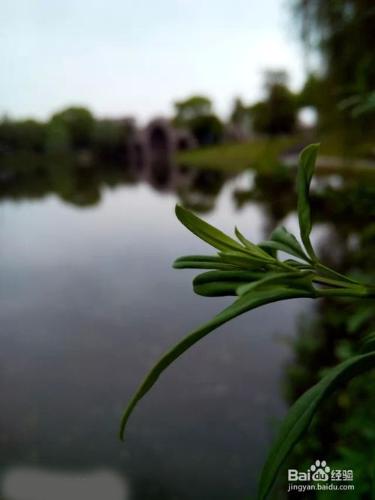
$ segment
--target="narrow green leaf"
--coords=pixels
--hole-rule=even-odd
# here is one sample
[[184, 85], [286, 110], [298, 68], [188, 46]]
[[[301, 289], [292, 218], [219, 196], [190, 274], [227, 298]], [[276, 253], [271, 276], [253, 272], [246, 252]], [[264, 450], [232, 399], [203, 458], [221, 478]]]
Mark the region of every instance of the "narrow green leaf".
[[228, 269], [228, 270], [237, 268], [236, 266], [222, 261], [221, 257], [215, 256], [201, 256], [194, 255], [190, 256], [183, 256], [175, 260], [172, 266], [177, 269]]
[[241, 242], [251, 255], [257, 256], [258, 258], [267, 262], [273, 262], [275, 259], [268, 253], [257, 245], [253, 243], [244, 237], [237, 227], [235, 227], [235, 233], [240, 242]]
[[259, 247], [270, 255], [273, 259], [277, 259], [277, 248], [272, 248], [272, 246], [268, 246], [267, 244], [263, 244], [268, 242], [266, 241], [258, 244]]
[[256, 270], [257, 269], [265, 269], [270, 265], [262, 259], [258, 257], [251, 255], [247, 253], [237, 252], [219, 252], [219, 257], [225, 262], [230, 264], [235, 265], [244, 269]]
[[260, 279], [264, 276], [264, 273], [257, 272], [237, 271], [211, 271], [198, 275], [193, 281], [194, 292], [200, 295], [209, 297], [233, 295], [236, 295], [236, 290], [245, 283], [253, 282]]
[[271, 239], [266, 241], [262, 242], [262, 246], [275, 249], [280, 250], [299, 258], [306, 261], [309, 261], [309, 258], [304, 251], [297, 239], [284, 227], [279, 227], [273, 231], [271, 235]]
[[285, 287], [300, 288], [304, 289], [314, 294], [314, 290], [312, 286], [312, 274], [308, 271], [298, 271], [295, 272], [267, 273], [264, 277], [257, 281], [239, 286], [237, 290], [237, 295], [242, 295], [260, 287], [278, 284], [284, 285]]
[[163, 356], [150, 371], [130, 401], [122, 417], [120, 428], [120, 438], [123, 439], [126, 426], [130, 416], [141, 399], [145, 396], [168, 366], [172, 363], [187, 350], [205, 336], [223, 324], [239, 315], [268, 303], [300, 297], [311, 297], [311, 295], [301, 290], [295, 290], [282, 287], [276, 287], [270, 290], [260, 291], [242, 296], [207, 323], [195, 330]]
[[175, 212], [177, 217], [184, 226], [201, 239], [219, 250], [232, 250], [241, 252], [244, 251], [242, 246], [236, 241], [214, 227], [202, 220], [191, 212], [176, 204]]
[[298, 399], [290, 409], [280, 428], [278, 436], [273, 446], [263, 469], [260, 481], [258, 498], [262, 500], [266, 499], [276, 479], [278, 472], [296, 443], [307, 429], [320, 406], [334, 391], [354, 377], [375, 367], [375, 352], [354, 357], [342, 363], [331, 370], [321, 381], [306, 392]]
[[311, 213], [309, 201], [309, 190], [312, 177], [314, 172], [316, 159], [318, 154], [319, 144], [312, 144], [303, 150], [300, 156], [298, 173], [297, 178], [298, 206], [298, 215], [301, 238], [308, 254], [314, 261], [316, 257], [310, 241], [310, 233], [312, 228]]
[[312, 271], [313, 268], [309, 265], [305, 263], [292, 259], [288, 259], [284, 261], [286, 262], [285, 263], [295, 268], [302, 270], [308, 270]]

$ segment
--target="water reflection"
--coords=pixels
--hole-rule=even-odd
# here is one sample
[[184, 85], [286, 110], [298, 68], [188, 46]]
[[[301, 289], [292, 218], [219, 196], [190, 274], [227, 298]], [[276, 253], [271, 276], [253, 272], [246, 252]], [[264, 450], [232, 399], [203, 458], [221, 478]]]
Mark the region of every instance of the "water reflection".
[[[373, 201], [375, 196], [375, 176], [373, 172], [368, 173], [356, 174], [352, 172], [341, 175], [321, 172], [313, 178], [312, 191], [310, 196], [314, 219], [315, 223], [331, 223], [332, 227], [330, 235], [337, 234], [342, 231], [351, 232], [359, 232], [371, 223], [375, 216], [375, 210]], [[272, 229], [295, 210], [297, 200], [295, 186], [296, 170], [281, 165], [271, 172], [260, 172], [249, 177], [248, 187], [244, 186], [233, 191], [233, 197], [236, 207], [240, 210], [248, 204], [257, 203], [267, 215], [266, 220], [270, 223], [265, 229], [266, 233]]]
[[234, 202], [239, 209], [243, 208], [247, 203], [256, 203], [261, 206], [267, 216], [267, 224], [264, 229], [266, 233], [272, 231], [277, 224], [291, 212], [295, 211], [296, 203], [296, 198], [294, 194], [295, 171], [281, 165], [272, 172], [260, 172], [249, 178], [249, 187], [234, 190], [233, 194]]
[[[264, 230], [293, 215], [294, 200], [291, 194], [294, 173], [286, 170], [281, 175], [227, 178], [219, 172], [192, 170], [182, 167], [168, 169], [163, 180], [156, 183], [151, 170], [105, 165], [85, 166], [68, 163], [37, 166], [30, 172], [19, 163], [13, 173], [2, 169], [0, 217], [2, 239], [0, 267], [1, 338], [0, 367], [0, 423], [1, 473], [4, 479], [1, 494], [8, 500], [24, 494], [13, 485], [29, 484], [34, 497], [43, 492], [46, 483], [56, 485], [64, 473], [84, 474], [91, 482], [97, 481], [101, 470], [109, 471], [103, 484], [126, 485], [133, 500], [216, 500], [241, 499], [254, 494], [259, 472], [274, 431], [274, 424], [286, 410], [280, 388], [285, 365], [292, 355], [283, 338], [296, 332], [296, 319], [305, 311], [313, 311], [310, 301], [301, 300], [271, 305], [222, 328], [184, 356], [165, 376], [140, 406], [130, 426], [126, 446], [118, 442], [116, 434], [121, 409], [142, 376], [160, 354], [198, 324], [208, 319], [226, 303], [226, 299], [213, 300], [193, 296], [189, 282], [192, 273], [172, 271], [170, 264], [177, 255], [205, 252], [209, 249], [177, 224], [172, 211], [177, 199], [197, 210], [206, 210], [206, 219], [230, 233], [237, 224], [249, 238], [259, 241], [265, 236]], [[371, 194], [371, 183], [360, 184], [350, 180], [354, 185], [335, 183], [313, 197], [318, 221], [326, 218], [326, 210], [334, 211], [338, 233], [351, 225], [350, 233], [359, 232], [369, 219], [358, 221], [348, 195], [357, 189], [363, 211], [369, 204], [363, 193]], [[306, 369], [318, 371], [316, 366], [305, 362]], [[302, 379], [289, 381], [296, 387]]]
[[54, 158], [42, 157], [32, 157], [20, 154], [6, 157], [0, 157], [0, 200], [22, 200], [41, 199], [53, 193], [65, 202], [81, 208], [97, 205], [101, 200], [105, 190], [141, 183], [146, 183], [159, 192], [172, 192], [177, 194], [182, 202], [198, 211], [208, 211], [213, 209], [215, 200], [225, 182], [230, 176], [218, 171], [193, 169], [186, 166], [179, 166], [163, 162], [163, 151], [157, 150], [158, 154], [141, 164], [135, 162], [128, 165], [116, 163], [80, 163], [76, 157], [58, 157]]
[[44, 498], [48, 498], [56, 500], [80, 500], [84, 499], [97, 500], [130, 500], [130, 496], [124, 478], [110, 471], [95, 471], [81, 474], [56, 472], [38, 469], [26, 468], [16, 468], [8, 470], [2, 479], [2, 487], [3, 497], [7, 500], [40, 500]]
[[[100, 202], [81, 210], [78, 172], [72, 177], [75, 193], [68, 205], [51, 196], [29, 201], [23, 196], [14, 199], [11, 192], [5, 193], [1, 209], [2, 248], [0, 265], [1, 334], [2, 350], [0, 356], [1, 394], [0, 436], [5, 468], [11, 465], [81, 471], [90, 468], [110, 468], [126, 475], [135, 499], [154, 499], [241, 498], [254, 491], [258, 474], [271, 434], [271, 418], [276, 419], [284, 409], [277, 389], [282, 363], [288, 354], [287, 349], [272, 339], [282, 316], [284, 333], [293, 330], [295, 315], [308, 306], [303, 302], [273, 305], [266, 313], [260, 309], [252, 314], [252, 328], [244, 317], [226, 327], [187, 354], [173, 367], [140, 408], [130, 427], [126, 446], [118, 442], [116, 435], [119, 417], [125, 402], [144, 373], [163, 351], [197, 325], [218, 311], [226, 301], [205, 301], [193, 295], [189, 284], [191, 273], [173, 271], [170, 266], [177, 254], [207, 252], [207, 248], [176, 223], [173, 212], [177, 196], [205, 209], [215, 207], [206, 218], [230, 232], [236, 222], [252, 238], [261, 240], [264, 215], [255, 203], [237, 214], [230, 195], [239, 180], [223, 181], [220, 174], [179, 169], [169, 190], [158, 191], [148, 182], [145, 171], [132, 183], [116, 184], [116, 190], [105, 189], [109, 182], [100, 182], [113, 172], [106, 170], [81, 172], [91, 177], [101, 193]], [[269, 367], [265, 372], [262, 362], [267, 352]]]

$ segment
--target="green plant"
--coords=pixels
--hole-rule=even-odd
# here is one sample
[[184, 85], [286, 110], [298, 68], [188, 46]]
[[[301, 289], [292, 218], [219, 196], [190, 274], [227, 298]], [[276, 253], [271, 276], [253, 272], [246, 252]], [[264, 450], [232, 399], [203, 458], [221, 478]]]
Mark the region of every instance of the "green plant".
[[[375, 286], [361, 283], [326, 266], [317, 258], [310, 240], [312, 225], [309, 201], [309, 189], [314, 170], [319, 145], [310, 145], [301, 152], [297, 181], [298, 203], [298, 215], [302, 244], [283, 227], [277, 228], [268, 240], [256, 245], [247, 239], [235, 228], [236, 240], [226, 235], [181, 207], [176, 206], [176, 216], [192, 232], [217, 250], [217, 254], [212, 256], [188, 256], [177, 259], [174, 264], [175, 268], [190, 268], [210, 270], [197, 276], [193, 281], [194, 291], [203, 296], [218, 296], [231, 295], [236, 297], [233, 303], [207, 323], [195, 330], [163, 356], [149, 373], [131, 400], [122, 418], [120, 432], [122, 439], [129, 418], [140, 399], [150, 390], [164, 370], [191, 346], [221, 325], [241, 314], [268, 303], [300, 297], [310, 298], [331, 297], [370, 299], [375, 297]], [[336, 366], [323, 379], [304, 394], [291, 408], [280, 429], [279, 435], [274, 444], [262, 472], [259, 488], [259, 498], [263, 499], [268, 496], [280, 468], [296, 443], [307, 428], [320, 405], [335, 389], [357, 375], [375, 367], [375, 335], [371, 335], [364, 346], [362, 353]], [[277, 255], [280, 250], [292, 258], [283, 260]]]

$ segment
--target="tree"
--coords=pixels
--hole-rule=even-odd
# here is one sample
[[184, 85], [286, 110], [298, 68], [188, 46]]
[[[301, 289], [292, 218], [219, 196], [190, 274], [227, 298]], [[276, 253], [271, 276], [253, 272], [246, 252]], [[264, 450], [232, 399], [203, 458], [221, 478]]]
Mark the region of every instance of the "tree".
[[322, 59], [324, 76], [329, 83], [336, 101], [355, 94], [365, 95], [373, 91], [375, 87], [375, 32], [374, 27], [375, 13], [373, 0], [294, 0], [293, 3], [295, 11], [300, 22], [302, 38], [309, 47], [319, 52]]
[[295, 127], [296, 122], [297, 102], [296, 97], [289, 89], [287, 85], [287, 77], [285, 72], [279, 71], [268, 71], [265, 75], [265, 84], [266, 98], [250, 107], [250, 113], [253, 124], [253, 129], [257, 132], [273, 135], [282, 134], [288, 134], [293, 132]]
[[201, 146], [206, 146], [220, 143], [222, 141], [224, 130], [223, 124], [217, 116], [211, 114], [209, 115], [199, 116], [191, 120], [189, 124], [190, 129], [197, 141]]
[[263, 76], [264, 82], [264, 87], [268, 94], [275, 85], [279, 85], [285, 87], [287, 87], [289, 83], [289, 79], [288, 75], [286, 71], [282, 69], [270, 69], [265, 71]]
[[112, 120], [106, 119], [108, 120], [99, 120], [95, 123], [95, 127], [93, 136], [94, 140], [94, 148], [97, 154], [104, 159], [115, 160], [120, 160], [124, 157], [125, 153], [126, 129], [126, 125], [119, 121]]
[[176, 125], [184, 125], [188, 124], [191, 120], [202, 116], [209, 115], [212, 111], [212, 103], [210, 99], [204, 96], [196, 95], [181, 101], [177, 101], [174, 105], [175, 109], [175, 114], [174, 121]]
[[232, 111], [230, 117], [230, 122], [233, 126], [237, 127], [243, 131], [248, 132], [250, 128], [250, 117], [249, 108], [244, 104], [240, 98], [236, 98], [234, 101]]
[[71, 107], [53, 115], [51, 119], [50, 123], [59, 124], [65, 127], [70, 138], [73, 149], [77, 150], [81, 149], [88, 148], [92, 145], [93, 136], [95, 121], [90, 111], [82, 107]]
[[321, 103], [324, 98], [323, 92], [325, 85], [324, 79], [313, 73], [308, 75], [308, 76], [301, 91], [300, 92], [298, 98], [298, 103], [300, 107], [311, 106], [315, 107], [317, 109], [321, 107]]
[[173, 121], [175, 125], [186, 128], [192, 132], [198, 143], [202, 146], [216, 144], [222, 141], [224, 129], [222, 122], [213, 112], [213, 108], [211, 100], [204, 96], [197, 95], [175, 103], [175, 107], [176, 113]]
[[71, 137], [68, 128], [65, 123], [61, 120], [51, 120], [48, 124], [46, 128], [45, 149], [47, 154], [57, 155], [69, 153], [71, 151], [72, 147]]
[[20, 121], [11, 121], [5, 118], [0, 124], [0, 148], [5, 150], [16, 151], [23, 151], [41, 153], [44, 147], [46, 128], [44, 124], [31, 119]]

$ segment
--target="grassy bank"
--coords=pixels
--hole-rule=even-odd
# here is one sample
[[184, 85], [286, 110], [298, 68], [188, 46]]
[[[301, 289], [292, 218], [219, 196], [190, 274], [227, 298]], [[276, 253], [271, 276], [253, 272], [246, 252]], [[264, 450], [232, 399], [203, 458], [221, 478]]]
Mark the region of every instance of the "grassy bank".
[[[280, 165], [280, 156], [289, 152], [293, 151], [296, 163], [298, 154], [307, 140], [297, 136], [271, 139], [260, 138], [244, 143], [227, 144], [197, 149], [180, 153], [177, 158], [179, 163], [198, 168], [205, 168], [235, 173], [250, 168], [261, 172], [271, 170]], [[348, 174], [353, 172], [360, 173], [375, 173], [372, 144], [364, 143], [355, 147], [349, 144], [343, 145], [335, 135], [328, 137], [321, 141], [320, 156], [317, 166], [317, 171], [324, 173], [344, 172]]]
[[298, 143], [295, 137], [291, 138], [263, 139], [257, 139], [245, 143], [227, 144], [204, 148], [183, 152], [178, 155], [178, 162], [189, 166], [234, 172], [240, 171], [251, 167], [257, 170], [262, 170], [274, 167], [278, 162], [278, 158], [282, 152]]

